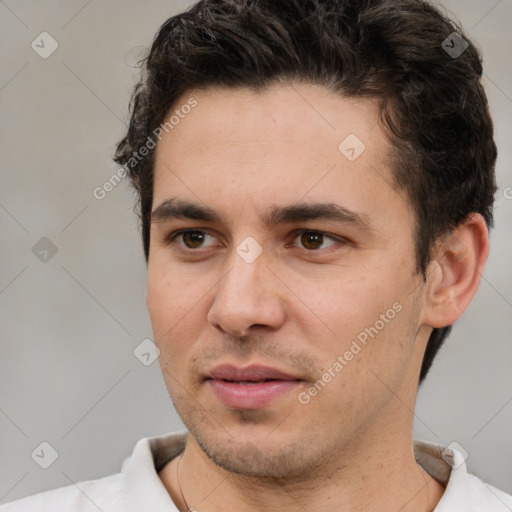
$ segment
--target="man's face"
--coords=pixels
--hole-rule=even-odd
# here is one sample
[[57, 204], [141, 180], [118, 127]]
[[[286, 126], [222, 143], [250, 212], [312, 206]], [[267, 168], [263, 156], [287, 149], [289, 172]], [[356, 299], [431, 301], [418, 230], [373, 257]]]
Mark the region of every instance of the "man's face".
[[[231, 471], [256, 475], [283, 475], [296, 473], [356, 448], [365, 439], [409, 423], [428, 328], [422, 327], [422, 278], [414, 273], [413, 215], [406, 195], [392, 186], [392, 175], [385, 163], [389, 145], [377, 121], [375, 105], [368, 100], [349, 100], [318, 86], [281, 85], [259, 93], [244, 89], [212, 89], [186, 94], [172, 109], [179, 109], [192, 95], [198, 104], [176, 124], [158, 143], [155, 167], [153, 210], [160, 213], [151, 226], [147, 302], [164, 378], [173, 403], [192, 436], [214, 462]], [[172, 216], [171, 198], [216, 212], [218, 219], [207, 220]], [[298, 205], [338, 205], [343, 213], [337, 218], [316, 217], [306, 207], [280, 216], [268, 213]], [[179, 229], [190, 232], [174, 236]]]

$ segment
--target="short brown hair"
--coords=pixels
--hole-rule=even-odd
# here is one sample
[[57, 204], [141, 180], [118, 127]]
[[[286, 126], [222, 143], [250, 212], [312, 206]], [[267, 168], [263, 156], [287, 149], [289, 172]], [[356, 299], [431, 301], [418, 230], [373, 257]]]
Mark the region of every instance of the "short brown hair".
[[[117, 146], [115, 161], [124, 166], [137, 193], [145, 257], [149, 257], [149, 229], [152, 204], [154, 150], [146, 158], [134, 160], [133, 156], [162, 122], [177, 99], [189, 90], [217, 86], [262, 89], [278, 81], [293, 81], [320, 84], [347, 97], [364, 97], [376, 99], [380, 102], [380, 120], [392, 146], [391, 165], [396, 185], [406, 192], [416, 215], [415, 237], [417, 269], [425, 278], [435, 241], [473, 212], [481, 213], [490, 229], [493, 223], [492, 209], [496, 187], [494, 168], [497, 153], [487, 99], [481, 83], [482, 61], [478, 51], [457, 24], [428, 2], [417, 0], [200, 0], [185, 12], [170, 18], [159, 29], [148, 56], [142, 63], [142, 77], [132, 95], [130, 124], [126, 135]], [[420, 383], [424, 379], [437, 352], [452, 328], [433, 329], [429, 339], [420, 375]]]

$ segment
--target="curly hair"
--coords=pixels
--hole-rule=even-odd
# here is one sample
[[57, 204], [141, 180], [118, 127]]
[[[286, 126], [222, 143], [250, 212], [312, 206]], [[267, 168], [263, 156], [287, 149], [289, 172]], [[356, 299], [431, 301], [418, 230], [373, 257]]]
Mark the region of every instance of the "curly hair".
[[[145, 258], [149, 257], [149, 231], [153, 192], [154, 149], [146, 150], [146, 158], [134, 158], [162, 123], [177, 100], [188, 91], [216, 86], [261, 89], [278, 82], [301, 82], [321, 85], [344, 96], [376, 99], [379, 105], [379, 121], [390, 142], [389, 162], [396, 186], [407, 194], [415, 214], [415, 240], [417, 267], [424, 280], [437, 238], [449, 232], [473, 212], [481, 213], [489, 229], [493, 226], [493, 206], [496, 183], [494, 169], [497, 153], [487, 99], [481, 81], [483, 69], [480, 53], [459, 25], [425, 0], [201, 0], [184, 12], [168, 19], [159, 29], [148, 55], [141, 63], [141, 79], [134, 89], [130, 105], [131, 117], [126, 136], [118, 143], [114, 160], [125, 168], [138, 197], [136, 208], [140, 218]], [[452, 328], [433, 328], [425, 353], [420, 374], [420, 383], [424, 380], [435, 356]]]

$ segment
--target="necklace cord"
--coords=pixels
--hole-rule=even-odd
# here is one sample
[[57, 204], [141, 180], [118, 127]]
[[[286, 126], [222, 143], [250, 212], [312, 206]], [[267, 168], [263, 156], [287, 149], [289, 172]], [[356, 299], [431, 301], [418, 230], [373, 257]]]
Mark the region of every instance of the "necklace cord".
[[183, 453], [182, 453], [179, 458], [177, 466], [176, 475], [176, 477], [181, 496], [186, 508], [186, 511], [188, 512], [196, 509], [190, 509], [186, 500], [180, 483], [179, 476], [179, 468], [181, 461], [183, 457]]

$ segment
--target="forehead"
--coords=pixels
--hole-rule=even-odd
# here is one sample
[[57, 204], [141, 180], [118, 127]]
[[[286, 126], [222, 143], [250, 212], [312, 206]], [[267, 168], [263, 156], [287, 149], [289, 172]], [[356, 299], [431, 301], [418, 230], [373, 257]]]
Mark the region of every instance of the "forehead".
[[[244, 205], [252, 204], [260, 211], [267, 204], [291, 204], [303, 199], [336, 202], [356, 211], [370, 201], [385, 203], [404, 196], [394, 186], [392, 175], [386, 164], [390, 145], [377, 120], [377, 103], [371, 100], [346, 98], [321, 86], [288, 83], [257, 91], [244, 88], [214, 88], [186, 93], [176, 102], [166, 118], [174, 117], [172, 130], [163, 134], [157, 146], [155, 164], [154, 207], [171, 196], [179, 196], [205, 203], [218, 210], [240, 202], [242, 194]], [[192, 103], [196, 105], [190, 109], [182, 106]]]
[[[260, 152], [263, 145], [284, 152], [287, 144], [297, 149], [302, 144], [298, 156], [306, 157], [309, 151], [319, 149], [329, 154], [338, 156], [339, 144], [350, 133], [365, 142], [371, 137], [373, 146], [379, 145], [381, 150], [387, 145], [387, 141], [380, 129], [376, 129], [378, 108], [376, 100], [345, 97], [324, 87], [311, 84], [290, 84], [273, 85], [257, 91], [247, 88], [228, 88], [214, 87], [203, 90], [189, 91], [176, 101], [165, 119], [173, 119], [173, 126], [168, 135], [179, 133], [180, 143], [196, 149], [195, 154], [221, 143], [225, 152], [232, 145], [245, 143], [247, 152], [253, 147]], [[195, 108], [188, 108], [191, 98], [195, 99]]]

